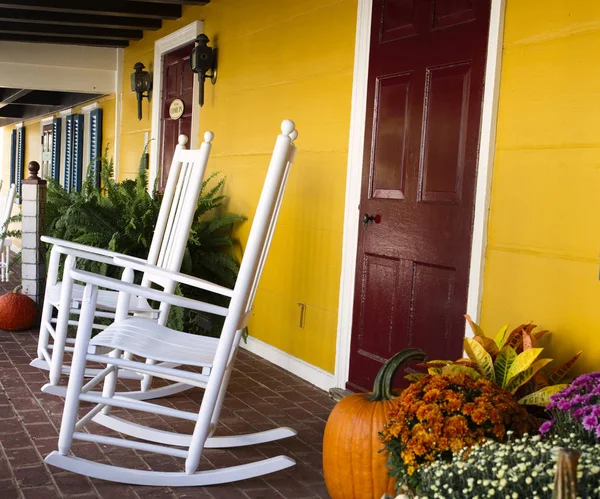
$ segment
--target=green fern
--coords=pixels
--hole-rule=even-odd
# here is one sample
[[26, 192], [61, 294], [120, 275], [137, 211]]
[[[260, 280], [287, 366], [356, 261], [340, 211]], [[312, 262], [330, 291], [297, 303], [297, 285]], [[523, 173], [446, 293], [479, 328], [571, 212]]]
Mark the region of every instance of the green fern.
[[[47, 235], [142, 258], [147, 257], [163, 196], [157, 192], [155, 183], [152, 197], [147, 191], [148, 182], [146, 145], [140, 161], [137, 177], [119, 182], [114, 180], [114, 161], [108, 158], [108, 147], [100, 159], [101, 165], [101, 186], [97, 187], [91, 172], [86, 178], [80, 193], [74, 192], [68, 193], [54, 180], [48, 179]], [[230, 287], [234, 285], [239, 268], [235, 255], [236, 241], [231, 237], [234, 225], [245, 220], [243, 216], [225, 212], [227, 197], [222, 194], [226, 179], [215, 172], [203, 182], [182, 266], [182, 272]], [[174, 307], [171, 312], [168, 325], [174, 329], [196, 333], [213, 335], [220, 331], [222, 318]], [[92, 261], [79, 260], [78, 267], [111, 277], [120, 278], [121, 269]], [[226, 305], [229, 298], [217, 297], [187, 286], [178, 286], [176, 292], [188, 297], [206, 300], [219, 305]]]

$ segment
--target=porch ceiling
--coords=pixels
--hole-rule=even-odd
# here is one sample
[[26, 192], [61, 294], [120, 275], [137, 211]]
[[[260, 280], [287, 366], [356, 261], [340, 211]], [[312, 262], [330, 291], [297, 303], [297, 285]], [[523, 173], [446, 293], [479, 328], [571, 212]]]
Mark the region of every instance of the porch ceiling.
[[22, 89], [5, 88], [0, 88], [0, 127], [13, 123], [53, 113], [72, 106], [91, 100], [100, 96], [97, 94], [49, 91]]
[[33, 42], [59, 44], [87, 45], [109, 47], [127, 47], [130, 40], [138, 40], [142, 38], [144, 30], [156, 30], [161, 28], [163, 19], [177, 19], [182, 17], [182, 5], [204, 6], [211, 0], [101, 0], [97, 2], [86, 0], [0, 0], [0, 41]]

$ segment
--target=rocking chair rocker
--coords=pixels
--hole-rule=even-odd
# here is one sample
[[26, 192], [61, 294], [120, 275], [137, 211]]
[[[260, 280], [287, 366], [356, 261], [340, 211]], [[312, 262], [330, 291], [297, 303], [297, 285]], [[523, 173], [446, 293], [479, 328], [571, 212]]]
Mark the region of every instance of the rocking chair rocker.
[[[83, 295], [84, 286], [74, 282], [68, 270], [74, 269], [79, 258], [119, 267], [114, 258], [124, 256], [119, 253], [49, 237], [42, 237], [42, 241], [53, 245], [50, 258], [39, 336], [37, 358], [30, 362], [32, 366], [50, 371], [49, 384], [45, 386], [45, 392], [65, 397], [66, 387], [57, 386], [63, 373], [68, 374], [71, 367], [63, 364], [64, 352], [72, 352], [75, 340], [67, 337], [68, 325], [77, 325], [78, 321], [70, 320], [71, 314], [80, 314]], [[161, 282], [166, 292], [172, 293], [177, 283], [170, 278], [170, 272], [179, 271], [183, 258], [210, 152], [213, 134], [206, 131], [200, 150], [185, 150], [187, 136], [181, 135], [174, 155], [147, 260], [138, 261], [158, 266], [167, 271]], [[120, 377], [141, 381], [141, 390], [122, 394], [126, 396], [143, 400], [163, 397], [186, 390], [189, 386], [181, 382], [150, 390], [151, 377], [129, 372], [121, 372]], [[153, 309], [141, 294], [132, 297], [127, 313], [149, 318], [164, 326], [167, 322], [171, 305], [164, 304], [158, 309]], [[118, 300], [118, 292], [110, 290], [99, 290], [96, 317], [114, 319]], [[62, 280], [58, 279], [60, 259], [65, 256]], [[150, 277], [144, 274], [142, 287], [150, 287]], [[98, 373], [98, 369], [88, 369], [85, 376], [92, 377]], [[105, 325], [94, 323], [92, 327], [99, 330], [106, 329]], [[52, 318], [55, 307], [58, 311], [57, 316]]]
[[[115, 263], [124, 267], [129, 282], [134, 271], [143, 271], [156, 284], [167, 278], [231, 298], [229, 307], [221, 307], [157, 290], [75, 269], [69, 270], [69, 278], [86, 283], [57, 449], [45, 459], [48, 464], [88, 476], [122, 483], [164, 486], [200, 486], [223, 483], [259, 476], [288, 468], [296, 463], [288, 457], [280, 456], [228, 468], [197, 471], [204, 449], [246, 446], [287, 438], [297, 433], [290, 428], [280, 428], [242, 436], [212, 436], [216, 428], [241, 337], [252, 310], [252, 304], [273, 235], [295, 149], [293, 142], [297, 135], [292, 121], [283, 121], [282, 134], [278, 136], [234, 289], [225, 288], [200, 279], [169, 271], [142, 261], [125, 258], [115, 258]], [[188, 412], [116, 395], [115, 390], [119, 370], [141, 373], [205, 388], [199, 412]], [[129, 316], [129, 301], [135, 295], [171, 305], [223, 315], [225, 320], [220, 338], [211, 338], [174, 331], [148, 318]], [[73, 440], [88, 441], [185, 458], [185, 472], [166, 472], [130, 469], [95, 462], [70, 455]], [[110, 412], [112, 406], [179, 418], [196, 422], [192, 435], [158, 430], [112, 416]], [[100, 287], [119, 291], [115, 322], [92, 339], [91, 335]], [[118, 425], [117, 431], [145, 441], [125, 439], [83, 432], [81, 428], [89, 421], [102, 422], [109, 418]], [[108, 366], [84, 386], [86, 361], [98, 362]], [[142, 358], [151, 358], [171, 365], [153, 365], [124, 356], [122, 352], [130, 352]], [[97, 404], [85, 415], [77, 420], [80, 400]], [[112, 350], [106, 355], [88, 353], [90, 347], [103, 347]], [[102, 381], [104, 386], [100, 396], [89, 391]], [[191, 366], [195, 371], [177, 369], [181, 366]]]

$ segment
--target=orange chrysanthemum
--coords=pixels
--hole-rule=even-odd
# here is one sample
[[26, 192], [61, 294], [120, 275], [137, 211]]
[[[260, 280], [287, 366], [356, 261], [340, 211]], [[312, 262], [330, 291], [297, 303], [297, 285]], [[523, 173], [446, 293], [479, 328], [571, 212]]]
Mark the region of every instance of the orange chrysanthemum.
[[[381, 440], [390, 452], [398, 452], [406, 467], [407, 472], [410, 476], [421, 466], [440, 458], [446, 458], [464, 448], [480, 443], [486, 439], [505, 440], [507, 430], [512, 430], [519, 435], [536, 428], [536, 422], [518, 403], [514, 401], [511, 394], [485, 378], [474, 379], [466, 374], [460, 373], [451, 375], [428, 375], [402, 392], [399, 398], [399, 403], [390, 414], [390, 419], [380, 434]], [[389, 445], [397, 442], [401, 445]]]

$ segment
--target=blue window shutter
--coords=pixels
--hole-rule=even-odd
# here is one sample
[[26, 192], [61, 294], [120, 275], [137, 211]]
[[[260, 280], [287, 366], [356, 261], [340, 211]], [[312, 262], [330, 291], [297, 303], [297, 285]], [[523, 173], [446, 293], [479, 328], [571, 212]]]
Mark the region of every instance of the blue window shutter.
[[59, 118], [54, 118], [52, 125], [52, 140], [51, 163], [51, 178], [59, 182], [60, 161], [61, 145], [61, 128], [62, 120]]
[[102, 154], [102, 109], [96, 109], [90, 113], [90, 159], [89, 157], [91, 173], [93, 176], [95, 188], [100, 188], [101, 161], [97, 158], [100, 158]]
[[11, 133], [11, 139], [10, 162], [10, 185], [14, 184], [16, 180], [16, 160], [17, 130], [13, 129]]
[[17, 188], [17, 195], [19, 199], [19, 205], [21, 202], [21, 194], [22, 188], [21, 184], [23, 176], [24, 170], [25, 137], [25, 127], [20, 127], [22, 128], [17, 129], [16, 140], [16, 151], [15, 164], [16, 166], [15, 181]]
[[82, 187], [83, 165], [83, 139], [84, 117], [83, 115], [75, 115], [73, 123], [73, 152], [72, 175], [72, 189], [79, 193]]
[[71, 192], [72, 180], [73, 151], [73, 127], [74, 119], [73, 115], [66, 116], [65, 137], [65, 156], [64, 169], [63, 188], [69, 193]]

